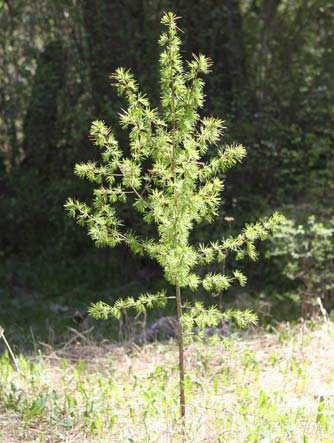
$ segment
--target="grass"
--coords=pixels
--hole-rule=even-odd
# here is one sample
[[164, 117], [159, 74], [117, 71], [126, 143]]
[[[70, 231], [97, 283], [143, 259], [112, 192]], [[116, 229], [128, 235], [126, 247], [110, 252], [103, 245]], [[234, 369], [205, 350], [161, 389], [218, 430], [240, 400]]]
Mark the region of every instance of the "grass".
[[[83, 334], [77, 334], [74, 341], [57, 351], [49, 348], [47, 353], [36, 350], [35, 356], [18, 356], [19, 375], [13, 367], [7, 352], [0, 358], [0, 443], [25, 442], [95, 442], [137, 442], [181, 442], [178, 418], [177, 352], [175, 343], [147, 345], [141, 348], [127, 349], [106, 344], [99, 346], [89, 343]], [[186, 442], [270, 443], [307, 443], [334, 442], [334, 325], [330, 322], [310, 322], [291, 327], [288, 323], [280, 325], [270, 332], [258, 331], [215, 343], [193, 343], [186, 348], [186, 376], [187, 407]]]

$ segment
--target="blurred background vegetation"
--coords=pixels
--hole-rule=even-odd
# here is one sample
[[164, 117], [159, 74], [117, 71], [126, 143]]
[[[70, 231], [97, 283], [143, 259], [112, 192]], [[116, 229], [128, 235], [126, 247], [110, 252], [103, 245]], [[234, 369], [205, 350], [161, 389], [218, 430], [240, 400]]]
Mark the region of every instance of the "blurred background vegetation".
[[[228, 174], [221, 214], [209, 232], [205, 229], [196, 233], [201, 240], [223, 235], [278, 209], [294, 222], [295, 230], [272, 244], [263, 244], [261, 262], [244, 264], [249, 281], [245, 293], [231, 292], [226, 301], [241, 306], [254, 303], [254, 307], [264, 307], [264, 318], [297, 318], [305, 288], [300, 289], [307, 273], [324, 272], [327, 277], [308, 286], [307, 291], [327, 298], [324, 302], [329, 312], [333, 306], [333, 231], [331, 223], [334, 209], [334, 7], [333, 0], [177, 0], [15, 0], [0, 0], [0, 314], [0, 324], [15, 333], [40, 338], [55, 327], [57, 337], [73, 320], [73, 312], [101, 298], [107, 301], [160, 287], [163, 283], [160, 269], [148, 260], [134, 257], [125, 249], [96, 249], [86, 233], [66, 217], [63, 206], [68, 195], [89, 199], [92, 187], [73, 176], [75, 162], [94, 158], [96, 154], [88, 138], [90, 122], [99, 117], [113, 127], [126, 150], [126, 136], [117, 125], [117, 115], [123, 104], [110, 86], [109, 76], [119, 65], [131, 69], [156, 106], [159, 100], [158, 50], [161, 11], [172, 10], [182, 18], [181, 26], [184, 31], [184, 55], [201, 52], [214, 59], [213, 71], [207, 80], [205, 114], [223, 118], [226, 122], [225, 141], [238, 140], [247, 147], [248, 155], [245, 163]], [[284, 252], [284, 239], [290, 244], [305, 245], [304, 249], [288, 257]], [[296, 271], [297, 262], [302, 271], [286, 277], [287, 261]], [[126, 223], [136, 224], [131, 211], [125, 210], [123, 216]], [[316, 221], [301, 233], [299, 226], [307, 223], [308, 216], [314, 216]], [[320, 252], [316, 248], [319, 238], [327, 244]], [[225, 221], [225, 217], [234, 217], [234, 223]]]

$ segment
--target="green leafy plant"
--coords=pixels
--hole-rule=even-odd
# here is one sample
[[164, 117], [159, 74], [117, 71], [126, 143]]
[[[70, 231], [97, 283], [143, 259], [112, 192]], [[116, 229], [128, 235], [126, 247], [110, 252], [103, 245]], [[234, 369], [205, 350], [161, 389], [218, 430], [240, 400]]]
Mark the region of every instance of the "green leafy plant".
[[[246, 256], [256, 260], [257, 255], [254, 243], [258, 239], [264, 240], [282, 222], [283, 217], [277, 214], [265, 221], [247, 225], [238, 236], [229, 235], [207, 244], [191, 244], [190, 235], [195, 225], [205, 222], [211, 224], [218, 213], [224, 184], [224, 175], [228, 169], [242, 161], [246, 154], [245, 148], [239, 144], [219, 146], [224, 128], [222, 120], [212, 117], [201, 117], [199, 111], [204, 105], [203, 81], [201, 76], [210, 72], [211, 62], [205, 55], [193, 56], [191, 61], [184, 63], [180, 51], [181, 40], [178, 34], [177, 17], [171, 13], [165, 13], [161, 22], [166, 28], [159, 41], [162, 48], [160, 57], [161, 103], [160, 109], [152, 108], [147, 96], [140, 92], [139, 87], [132, 74], [121, 67], [111, 76], [119, 94], [126, 98], [127, 106], [120, 114], [121, 127], [129, 132], [129, 156], [124, 158], [124, 151], [119, 146], [112, 129], [107, 127], [103, 121], [93, 121], [90, 133], [94, 143], [101, 151], [102, 161], [77, 164], [75, 168], [76, 174], [97, 184], [92, 204], [88, 205], [73, 199], [67, 199], [66, 208], [79, 224], [87, 226], [89, 234], [98, 246], [114, 246], [125, 243], [135, 254], [146, 254], [162, 266], [166, 280], [174, 286], [178, 321], [178, 334], [181, 418], [185, 418], [184, 327], [189, 333], [194, 326], [201, 327], [218, 325], [222, 318], [234, 317], [241, 326], [256, 321], [255, 315], [248, 311], [243, 312], [233, 311], [221, 312], [215, 305], [207, 310], [200, 302], [184, 314], [182, 310], [181, 288], [189, 288], [195, 292], [201, 284], [205, 290], [219, 292], [228, 289], [235, 280], [244, 286], [247, 278], [237, 269], [230, 275], [219, 273], [210, 273], [203, 275], [201, 270], [206, 265], [215, 261], [223, 263], [228, 252], [240, 260]], [[113, 306], [100, 302], [91, 307], [90, 313], [97, 318], [120, 317], [123, 310], [133, 308], [138, 311], [168, 302], [165, 291], [157, 294], [146, 294], [136, 298], [120, 299]], [[119, 204], [131, 204], [141, 214], [144, 221], [155, 228], [155, 233], [149, 238], [141, 236], [125, 226], [117, 214]]]
[[289, 220], [275, 232], [271, 240], [272, 247], [267, 253], [267, 257], [274, 257], [283, 273], [286, 277], [297, 282], [297, 291], [290, 293], [294, 300], [301, 302], [301, 314], [304, 318], [314, 314], [316, 303], [318, 297], [323, 300], [325, 305], [329, 307], [333, 307], [334, 290], [334, 218], [328, 222], [317, 221], [314, 216], [310, 216], [304, 225], [298, 224], [293, 220]]

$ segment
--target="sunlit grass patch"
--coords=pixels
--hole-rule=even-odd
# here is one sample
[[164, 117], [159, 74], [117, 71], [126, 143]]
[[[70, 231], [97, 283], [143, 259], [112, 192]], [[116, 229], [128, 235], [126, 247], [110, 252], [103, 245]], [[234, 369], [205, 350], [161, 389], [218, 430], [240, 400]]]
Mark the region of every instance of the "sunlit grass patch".
[[[114, 348], [104, 355], [92, 356], [77, 361], [61, 358], [61, 353], [41, 354], [31, 357], [19, 356], [18, 363], [21, 374], [14, 370], [7, 352], [0, 358], [0, 442], [181, 442], [179, 421], [178, 382], [176, 347], [174, 343], [162, 344], [157, 343], [139, 348]], [[293, 328], [283, 326], [276, 333], [233, 339], [229, 346], [221, 342], [214, 345], [193, 343], [187, 347], [185, 356], [188, 370], [186, 378], [187, 409], [186, 442], [276, 442], [333, 442], [334, 428], [334, 365], [333, 326], [329, 322], [312, 328], [304, 325]]]

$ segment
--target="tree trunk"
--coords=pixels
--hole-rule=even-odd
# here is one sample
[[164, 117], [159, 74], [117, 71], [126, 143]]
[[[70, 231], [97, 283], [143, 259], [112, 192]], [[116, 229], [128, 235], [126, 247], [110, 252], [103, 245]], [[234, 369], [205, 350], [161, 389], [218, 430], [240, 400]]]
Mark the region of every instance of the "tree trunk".
[[176, 300], [177, 308], [178, 330], [178, 337], [179, 359], [179, 382], [180, 404], [180, 414], [182, 422], [182, 434], [184, 434], [185, 408], [185, 400], [184, 377], [184, 349], [183, 338], [182, 315], [182, 303], [180, 287], [176, 284]]

